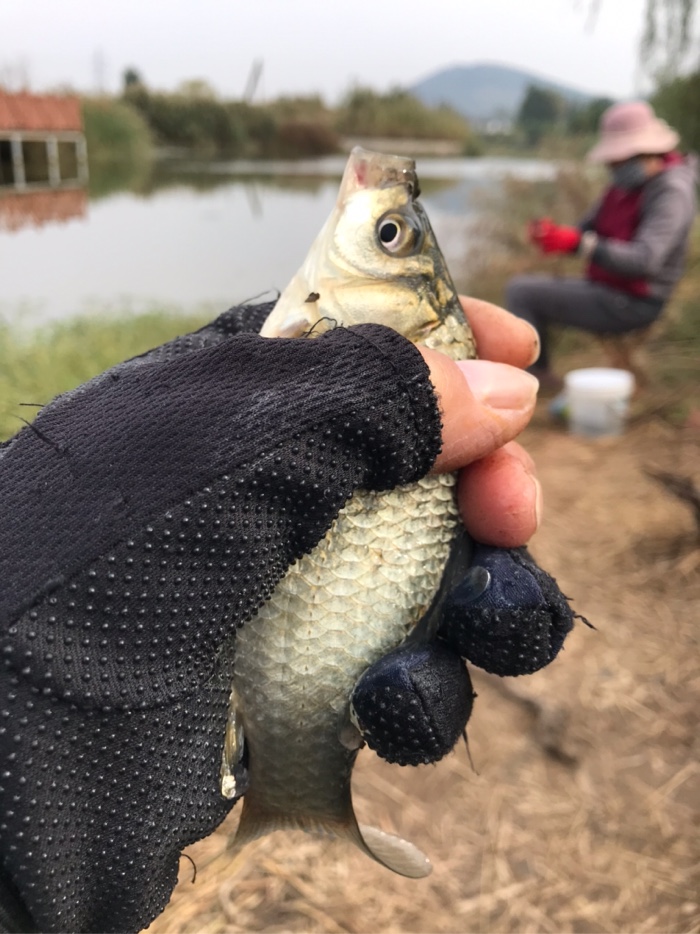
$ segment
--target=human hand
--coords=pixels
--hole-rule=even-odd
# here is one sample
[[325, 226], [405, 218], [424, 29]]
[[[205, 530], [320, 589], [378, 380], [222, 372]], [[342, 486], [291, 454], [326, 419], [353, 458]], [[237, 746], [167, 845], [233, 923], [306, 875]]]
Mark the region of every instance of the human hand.
[[489, 303], [461, 296], [462, 305], [475, 336], [481, 360], [455, 362], [442, 354], [422, 346], [418, 348], [429, 366], [431, 379], [438, 395], [443, 419], [443, 448], [433, 467], [434, 472], [447, 472], [459, 469], [458, 502], [463, 520], [472, 537], [485, 544], [511, 548], [524, 544], [536, 531], [541, 510], [541, 489], [535, 476], [532, 458], [512, 439], [523, 430], [534, 412], [538, 381], [521, 369], [531, 364], [540, 353], [537, 332], [528, 323]]
[[410, 638], [369, 667], [355, 685], [351, 697], [352, 717], [364, 741], [383, 759], [405, 765], [436, 762], [453, 749], [469, 722], [475, 696], [468, 669], [462, 658], [497, 676], [529, 675], [550, 663], [557, 655], [574, 623], [574, 612], [553, 578], [537, 565], [526, 549], [495, 548], [477, 544], [471, 557], [471, 567], [459, 583], [447, 592], [441, 607], [437, 638], [425, 641]]
[[476, 339], [480, 360], [454, 362], [442, 354], [420, 346], [440, 403], [443, 419], [443, 449], [432, 469], [438, 472], [460, 469], [457, 500], [466, 528], [476, 542], [470, 572], [447, 594], [442, 609], [438, 640], [408, 640], [367, 669], [352, 690], [352, 715], [364, 741], [383, 759], [405, 765], [436, 762], [455, 746], [471, 715], [474, 694], [464, 658], [501, 676], [535, 672], [554, 658], [573, 624], [573, 612], [553, 579], [521, 547], [538, 527], [541, 494], [531, 459], [513, 439], [523, 429], [533, 413], [538, 383], [520, 368], [530, 365], [539, 355], [539, 340], [532, 326], [487, 302], [461, 297], [463, 307]]
[[581, 239], [581, 232], [575, 227], [560, 225], [555, 224], [550, 218], [543, 218], [529, 223], [527, 230], [530, 241], [539, 247], [543, 253], [571, 253], [578, 249]]

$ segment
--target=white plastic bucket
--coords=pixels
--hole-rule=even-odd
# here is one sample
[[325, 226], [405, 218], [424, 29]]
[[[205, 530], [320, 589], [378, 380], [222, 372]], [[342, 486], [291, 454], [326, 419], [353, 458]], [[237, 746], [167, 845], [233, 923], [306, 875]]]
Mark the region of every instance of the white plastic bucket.
[[572, 433], [593, 437], [608, 435], [618, 435], [622, 433], [634, 387], [634, 376], [626, 370], [607, 368], [587, 368], [571, 371], [565, 377], [565, 388], [568, 402], [569, 416], [569, 428]]

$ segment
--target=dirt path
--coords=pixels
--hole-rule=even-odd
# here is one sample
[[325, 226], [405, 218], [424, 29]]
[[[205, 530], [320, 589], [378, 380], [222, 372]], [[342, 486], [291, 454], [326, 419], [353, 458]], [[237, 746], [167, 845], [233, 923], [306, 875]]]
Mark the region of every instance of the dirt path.
[[700, 554], [691, 513], [642, 472], [645, 465], [692, 474], [700, 482], [700, 438], [651, 420], [616, 440], [583, 441], [541, 425], [528, 430], [527, 442], [538, 463], [547, 501], [547, 517], [532, 549], [596, 629], [578, 624], [561, 657], [543, 673], [499, 683], [475, 673], [477, 699], [469, 733], [474, 772], [463, 746], [437, 766], [408, 771], [385, 765], [364, 752], [355, 776], [357, 810], [363, 820], [399, 832], [429, 853], [436, 869], [427, 880], [416, 882], [393, 876], [347, 846], [281, 833], [258, 842], [232, 861], [225, 849], [236, 815], [215, 834], [188, 850], [199, 871], [193, 886], [191, 864], [183, 859], [179, 884], [168, 910], [150, 927], [149, 932], [323, 931], [450, 932], [699, 932], [700, 678]]

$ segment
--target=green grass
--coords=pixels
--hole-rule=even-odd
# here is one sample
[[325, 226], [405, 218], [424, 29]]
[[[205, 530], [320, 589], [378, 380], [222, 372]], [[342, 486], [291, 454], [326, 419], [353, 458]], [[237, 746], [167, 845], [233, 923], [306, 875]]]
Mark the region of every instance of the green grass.
[[120, 361], [141, 353], [178, 335], [196, 329], [214, 317], [213, 313], [183, 315], [156, 310], [146, 314], [135, 316], [84, 317], [62, 322], [28, 333], [23, 333], [0, 323], [0, 440], [16, 433], [22, 426], [20, 419], [31, 420], [36, 412], [36, 406], [46, 404], [55, 396], [82, 383]]

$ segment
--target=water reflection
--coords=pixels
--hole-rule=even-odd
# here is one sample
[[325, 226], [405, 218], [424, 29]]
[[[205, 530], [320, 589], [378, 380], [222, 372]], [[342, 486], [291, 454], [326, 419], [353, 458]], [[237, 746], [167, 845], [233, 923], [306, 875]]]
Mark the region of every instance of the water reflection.
[[[0, 229], [0, 316], [11, 321], [31, 323], [78, 314], [166, 307], [188, 311], [206, 305], [214, 312], [267, 290], [282, 289], [296, 270], [334, 203], [345, 157], [295, 163], [231, 163], [209, 164], [162, 162], [131, 177], [127, 187], [113, 192], [91, 171], [90, 203], [71, 215], [67, 205], [52, 219], [80, 218], [74, 223]], [[552, 164], [513, 160], [428, 159], [417, 162], [424, 200], [449, 265], [456, 264], [469, 248], [469, 223], [474, 211], [474, 194], [497, 181], [505, 173], [547, 177], [555, 170]], [[13, 209], [9, 203], [0, 209], [11, 216]]]
[[0, 228], [9, 231], [17, 231], [26, 226], [40, 227], [48, 224], [64, 222], [85, 217], [87, 212], [87, 194], [85, 190], [77, 188], [55, 189], [34, 189], [23, 192], [10, 191], [0, 194]]
[[[95, 201], [125, 190], [146, 199], [165, 189], [182, 186], [204, 192], [234, 184], [259, 189], [304, 191], [316, 194], [331, 179], [337, 183], [342, 176], [347, 159], [345, 155], [303, 160], [247, 160], [202, 162], [178, 158], [120, 166], [93, 166], [90, 178], [90, 198]], [[531, 180], [552, 178], [557, 169], [555, 163], [540, 160], [503, 157], [483, 158], [424, 158], [416, 161], [423, 194], [430, 195], [462, 186], [462, 190], [495, 182], [510, 174]]]

